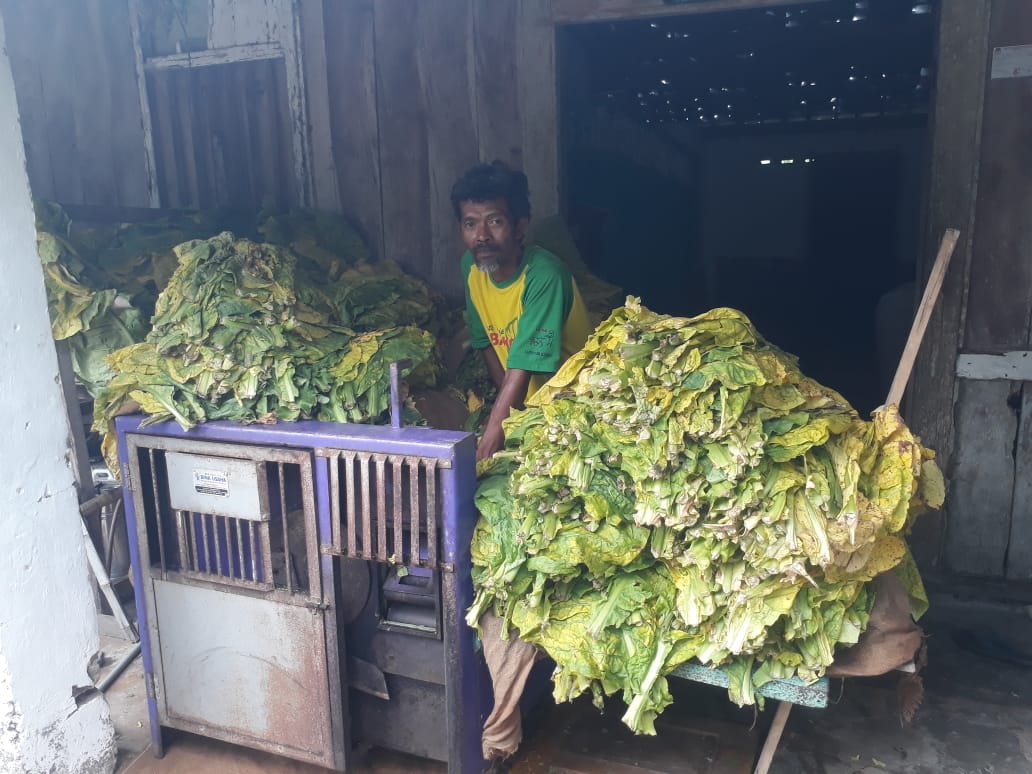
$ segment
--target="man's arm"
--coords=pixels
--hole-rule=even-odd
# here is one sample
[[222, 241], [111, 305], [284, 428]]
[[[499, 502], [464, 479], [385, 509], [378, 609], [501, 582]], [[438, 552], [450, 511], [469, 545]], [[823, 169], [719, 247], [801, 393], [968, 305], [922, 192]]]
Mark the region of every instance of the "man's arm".
[[495, 386], [498, 391], [502, 389], [505, 371], [496, 352], [492, 347], [488, 346], [480, 350], [481, 354], [490, 377]]
[[533, 372], [511, 368], [505, 371], [499, 392], [489, 417], [482, 437], [478, 445], [476, 455], [477, 461], [488, 458], [501, 449], [504, 442], [502, 423], [508, 417], [513, 408], [521, 409]]

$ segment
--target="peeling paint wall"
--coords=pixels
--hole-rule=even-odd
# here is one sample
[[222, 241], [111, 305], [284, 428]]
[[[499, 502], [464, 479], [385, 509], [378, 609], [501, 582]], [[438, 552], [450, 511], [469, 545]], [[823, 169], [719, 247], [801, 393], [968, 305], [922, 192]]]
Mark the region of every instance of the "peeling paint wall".
[[[90, 590], [71, 467], [69, 429], [58, 378], [58, 366], [49, 327], [40, 261], [35, 254], [35, 230], [25, 165], [25, 157], [10, 65], [5, 46], [0, 57], [0, 196], [0, 253], [3, 257], [4, 275], [0, 287], [0, 420], [3, 436], [0, 446], [0, 678], [0, 772], [95, 774], [112, 771], [116, 754], [113, 727], [102, 695], [77, 704], [72, 687], [91, 685], [86, 664], [99, 646], [94, 606]], [[0, 18], [0, 40], [4, 39], [3, 22]]]

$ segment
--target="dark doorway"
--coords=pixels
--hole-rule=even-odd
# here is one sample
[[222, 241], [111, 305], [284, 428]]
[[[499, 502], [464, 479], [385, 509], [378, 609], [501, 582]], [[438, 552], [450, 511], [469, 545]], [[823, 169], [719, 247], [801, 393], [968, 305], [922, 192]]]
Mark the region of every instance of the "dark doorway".
[[[767, 339], [800, 357], [804, 372], [843, 393], [861, 413], [880, 405], [891, 381], [891, 356], [879, 363], [879, 352], [900, 350], [912, 315], [912, 284], [920, 248], [937, 3], [894, 0], [826, 0], [798, 5], [567, 26], [559, 30], [560, 98], [565, 207], [570, 216], [592, 211], [603, 233], [581, 248], [591, 269], [660, 312], [688, 316], [716, 306], [733, 306], [747, 313]], [[906, 303], [879, 325], [875, 315], [883, 296], [902, 285]]]

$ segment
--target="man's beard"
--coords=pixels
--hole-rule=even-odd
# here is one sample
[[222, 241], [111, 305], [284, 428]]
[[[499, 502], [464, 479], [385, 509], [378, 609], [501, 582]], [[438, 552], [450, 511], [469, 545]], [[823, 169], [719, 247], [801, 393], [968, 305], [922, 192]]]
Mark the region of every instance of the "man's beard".
[[499, 267], [499, 263], [496, 258], [489, 261], [482, 262], [478, 260], [474, 262], [477, 268], [481, 271], [489, 275], [490, 275], [497, 271]]

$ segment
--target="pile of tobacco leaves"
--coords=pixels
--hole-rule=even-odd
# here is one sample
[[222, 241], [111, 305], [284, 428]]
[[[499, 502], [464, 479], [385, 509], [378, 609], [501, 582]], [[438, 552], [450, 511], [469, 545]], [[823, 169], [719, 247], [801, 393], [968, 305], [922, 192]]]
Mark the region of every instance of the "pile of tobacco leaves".
[[920, 615], [927, 602], [904, 538], [920, 511], [943, 503], [943, 480], [931, 454], [908, 430], [893, 407], [882, 408], [864, 422], [840, 395], [801, 374], [795, 359], [765, 341], [741, 312], [724, 308], [689, 319], [654, 314], [630, 297], [542, 389], [506, 422], [506, 448], [483, 465], [476, 500], [481, 516], [473, 541], [475, 599], [467, 620], [474, 626], [487, 609], [501, 616], [509, 633], [542, 647], [555, 662], [555, 699], [568, 700], [590, 690], [600, 706], [603, 697], [620, 691], [628, 707], [623, 721], [638, 733], [654, 733], [654, 719], [671, 701], [665, 676], [689, 659], [721, 668], [731, 675], [730, 698], [741, 705], [757, 701], [756, 687], [776, 678], [818, 679], [832, 662], [836, 649], [856, 644], [867, 624], [874, 597], [867, 582], [887, 570], [900, 573]]
[[[298, 268], [299, 257], [285, 247], [239, 239], [226, 231], [209, 239], [187, 242], [174, 248], [179, 264], [159, 298], [146, 340], [112, 352], [106, 359], [115, 375], [95, 400], [95, 429], [105, 433], [113, 416], [138, 408], [149, 415], [147, 423], [173, 419], [186, 429], [206, 420], [269, 422], [310, 418], [342, 422], [385, 422], [389, 405], [389, 368], [391, 361], [412, 361], [404, 372], [411, 387], [432, 385], [438, 378], [434, 336], [418, 326], [396, 322], [420, 322], [433, 317], [432, 296], [426, 291], [409, 299], [410, 306], [394, 304], [393, 319], [371, 297], [376, 288], [388, 298], [416, 281], [387, 264], [377, 280], [368, 279], [373, 269], [348, 269], [333, 283]], [[430, 309], [419, 306], [418, 298], [426, 298]], [[361, 282], [351, 280], [351, 272], [360, 272]], [[104, 442], [110, 459], [111, 434]]]

